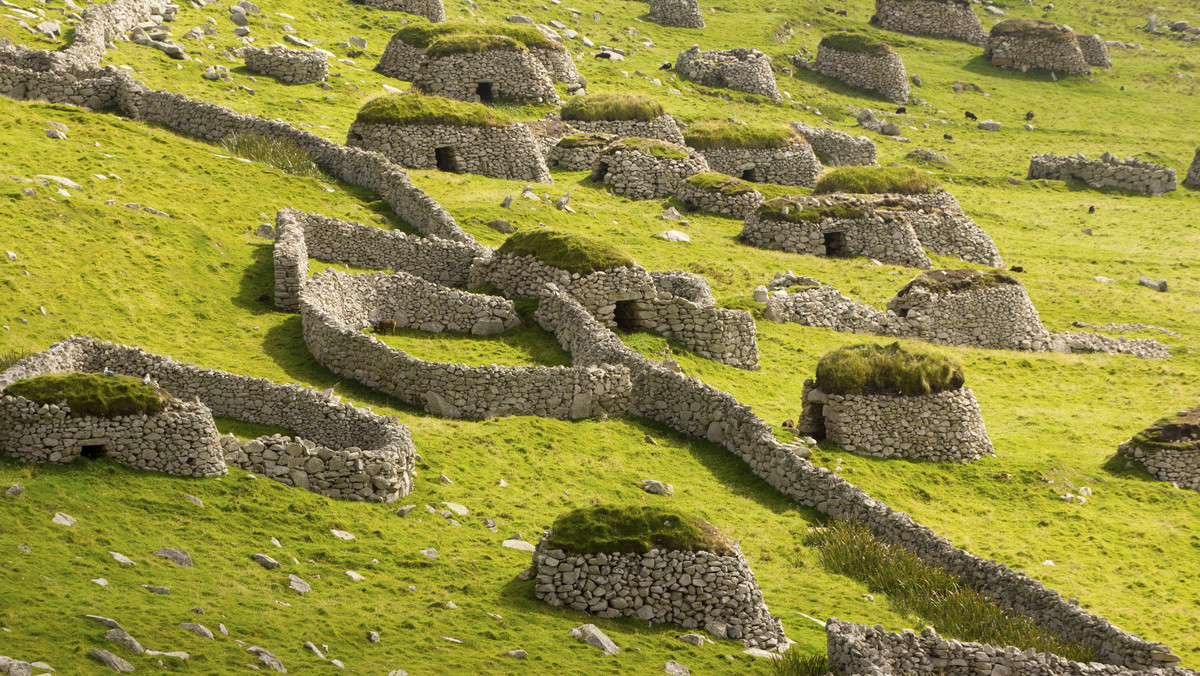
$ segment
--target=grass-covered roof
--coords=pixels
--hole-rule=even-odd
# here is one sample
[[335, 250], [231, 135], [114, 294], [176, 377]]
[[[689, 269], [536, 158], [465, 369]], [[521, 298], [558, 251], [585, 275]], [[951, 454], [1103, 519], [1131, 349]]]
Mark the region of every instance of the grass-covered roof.
[[857, 194], [929, 194], [937, 191], [940, 185], [936, 179], [925, 173], [909, 167], [847, 166], [828, 171], [819, 179], [813, 190], [814, 194], [848, 193]]
[[[562, 46], [544, 35], [536, 27], [507, 23], [489, 23], [485, 24], [463, 21], [450, 21], [441, 23], [416, 22], [403, 27], [395, 33], [394, 38], [418, 48], [431, 48], [437, 41], [453, 37], [459, 45], [471, 42], [470, 38], [474, 38], [485, 44], [488, 38], [499, 36], [509, 38], [525, 48], [563, 50]], [[469, 51], [483, 51], [478, 48]]]
[[671, 551], [705, 551], [717, 554], [729, 554], [733, 551], [729, 541], [710, 524], [699, 517], [673, 508], [634, 504], [618, 506], [600, 505], [576, 509], [560, 516], [554, 521], [547, 545], [549, 549], [559, 549], [573, 554], [626, 553], [642, 554], [656, 548]]
[[585, 274], [622, 267], [634, 267], [635, 263], [632, 257], [605, 240], [591, 236], [545, 228], [513, 233], [498, 249], [499, 253], [533, 257], [550, 266], [574, 273]]
[[650, 96], [640, 93], [601, 93], [572, 98], [563, 106], [560, 113], [562, 121], [649, 121], [666, 113], [662, 104]]
[[892, 51], [888, 45], [879, 40], [860, 33], [842, 32], [836, 32], [825, 35], [820, 42], [818, 46], [840, 51], [881, 55], [886, 54]]
[[1010, 18], [999, 22], [990, 29], [990, 36], [1018, 36], [1060, 40], [1069, 38], [1073, 34], [1071, 30], [1061, 25], [1041, 20], [1020, 18]]
[[508, 126], [517, 121], [503, 112], [478, 103], [461, 101], [435, 96], [427, 96], [415, 91], [402, 94], [391, 94], [369, 99], [359, 110], [356, 120], [364, 122], [431, 125], [443, 125], [467, 127]]
[[842, 219], [849, 219], [860, 218], [865, 214], [865, 208], [842, 204], [827, 206], [813, 206], [789, 197], [776, 197], [766, 201], [754, 210], [755, 215], [764, 220], [780, 222], [803, 223], [812, 223], [819, 222], [827, 218]]
[[144, 384], [141, 379], [127, 376], [95, 373], [72, 372], [39, 376], [14, 382], [4, 389], [5, 394], [21, 397], [40, 404], [58, 404], [65, 401], [70, 409], [72, 416], [88, 416], [109, 417], [160, 413], [174, 398], [153, 383]]
[[920, 288], [933, 293], [947, 293], [959, 291], [988, 288], [1007, 285], [1020, 285], [1019, 281], [1009, 275], [997, 270], [951, 269], [928, 271], [916, 276], [898, 292], [896, 296], [903, 296], [913, 289]]
[[745, 124], [724, 120], [702, 120], [690, 124], [683, 133], [687, 145], [697, 149], [713, 149], [717, 148], [740, 149], [776, 149], [798, 144], [807, 144], [806, 139], [789, 126], [784, 124], [772, 125]]
[[685, 179], [691, 185], [709, 192], [717, 192], [727, 196], [733, 196], [757, 192], [757, 188], [753, 184], [741, 179], [716, 172], [708, 172], [693, 175]]
[[846, 347], [827, 353], [817, 364], [816, 385], [823, 392], [842, 395], [859, 394], [874, 394], [908, 396], [920, 396], [961, 388], [965, 382], [961, 364], [944, 355], [917, 348], [907, 348], [897, 342], [886, 345], [866, 344]]
[[1133, 440], [1145, 449], [1169, 448], [1200, 448], [1200, 407], [1196, 407], [1178, 413], [1178, 414], [1160, 419], [1134, 436]]
[[675, 144], [657, 139], [634, 137], [627, 137], [615, 141], [607, 147], [604, 154], [611, 154], [619, 150], [631, 150], [657, 157], [668, 159], [683, 159], [688, 156], [686, 149]]
[[560, 148], [568, 149], [596, 147], [604, 146], [619, 138], [618, 135], [594, 132], [584, 132], [570, 135], [562, 138], [557, 144]]

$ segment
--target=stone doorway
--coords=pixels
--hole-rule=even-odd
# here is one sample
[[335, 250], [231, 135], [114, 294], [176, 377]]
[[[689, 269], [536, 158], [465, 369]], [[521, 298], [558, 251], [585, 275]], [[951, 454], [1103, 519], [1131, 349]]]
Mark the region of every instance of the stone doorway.
[[635, 313], [635, 301], [618, 301], [615, 303], [614, 320], [618, 328], [627, 333], [631, 333], [637, 330], [637, 321]]
[[488, 82], [482, 82], [478, 84], [475, 92], [478, 97], [480, 102], [484, 104], [489, 104], [493, 102], [494, 98], [492, 83]]
[[608, 170], [608, 163], [601, 161], [591, 175], [590, 178], [593, 182], [602, 183], [605, 176]]
[[846, 233], [841, 231], [823, 233], [825, 255], [831, 257], [839, 257], [851, 255], [847, 247]]
[[445, 172], [457, 172], [458, 168], [456, 157], [453, 148], [448, 146], [435, 148], [435, 159], [437, 170]]
[[81, 446], [80, 456], [89, 460], [96, 460], [107, 456], [108, 449], [104, 445], [91, 444]]
[[756, 173], [754, 168], [744, 169], [740, 178], [745, 181], [752, 182], [756, 182]]

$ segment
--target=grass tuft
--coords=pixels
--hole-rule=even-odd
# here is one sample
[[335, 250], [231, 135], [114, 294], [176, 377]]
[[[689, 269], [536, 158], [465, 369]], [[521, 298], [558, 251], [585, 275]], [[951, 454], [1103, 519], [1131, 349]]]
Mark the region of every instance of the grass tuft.
[[692, 123], [684, 131], [685, 142], [689, 146], [700, 150], [721, 148], [734, 149], [777, 149], [799, 144], [808, 144], [802, 136], [788, 125], [778, 125], [772, 126], [743, 124], [722, 120], [703, 120]]
[[860, 33], [842, 32], [836, 32], [824, 36], [818, 46], [840, 51], [881, 55], [886, 54], [892, 51], [888, 45], [876, 39]]
[[819, 222], [825, 218], [844, 219], [862, 218], [866, 212], [864, 208], [843, 204], [816, 207], [801, 203], [792, 198], [786, 197], [776, 197], [766, 201], [755, 210], [755, 214], [760, 218], [770, 221], [784, 221], [794, 223], [808, 223]]
[[5, 394], [21, 397], [40, 404], [56, 404], [65, 401], [70, 408], [72, 417], [89, 416], [109, 417], [146, 414], [154, 414], [162, 411], [173, 398], [154, 384], [144, 384], [140, 379], [129, 376], [74, 372], [73, 373], [49, 374], [14, 382], [3, 390]]
[[363, 104], [358, 113], [357, 120], [365, 122], [407, 124], [440, 125], [467, 127], [509, 126], [516, 121], [506, 114], [477, 103], [460, 101], [434, 96], [427, 96], [414, 91], [401, 94], [393, 94], [376, 97]]
[[524, 44], [510, 37], [502, 35], [448, 35], [437, 40], [428, 47], [426, 54], [430, 57], [437, 57], [456, 54], [478, 53], [490, 51], [500, 51], [523, 52], [528, 50]]
[[962, 365], [948, 357], [923, 350], [902, 347], [898, 341], [887, 345], [866, 344], [846, 347], [829, 352], [819, 361], [816, 371], [816, 387], [829, 394], [873, 394], [911, 396], [927, 395], [962, 388], [965, 379]]
[[617, 135], [601, 133], [579, 133], [564, 137], [557, 143], [558, 147], [566, 149], [584, 148], [605, 146], [618, 138]]
[[640, 93], [624, 94], [607, 93], [603, 94], [591, 94], [571, 99], [562, 107], [561, 116], [562, 121], [649, 121], [666, 113], [662, 104], [650, 96]]
[[656, 157], [668, 159], [683, 159], [687, 158], [687, 152], [675, 144], [657, 139], [634, 137], [626, 137], [613, 142], [605, 152], [609, 154], [620, 149], [633, 150]]
[[1025, 37], [1032, 37], [1044, 39], [1065, 40], [1070, 38], [1074, 34], [1071, 30], [1063, 26], [1050, 22], [1033, 19], [1017, 18], [1011, 18], [999, 22], [990, 29], [990, 36], [1015, 35]]
[[696, 187], [709, 192], [717, 192], [727, 196], [733, 196], [752, 193], [758, 191], [754, 185], [746, 181], [716, 172], [705, 172], [707, 173], [696, 174], [685, 179], [690, 184]]
[[324, 175], [308, 152], [301, 147], [287, 140], [256, 133], [246, 134], [234, 134], [224, 137], [221, 141], [221, 146], [232, 155], [271, 166], [291, 175], [316, 178]]
[[544, 36], [540, 31], [531, 26], [523, 26], [506, 23], [482, 24], [450, 21], [436, 24], [425, 22], [412, 23], [399, 29], [394, 37], [417, 48], [430, 48], [437, 42], [451, 38], [476, 38], [485, 39], [498, 36], [508, 38], [526, 48], [562, 50], [562, 46]]
[[622, 267], [635, 267], [635, 262], [630, 256], [605, 240], [590, 236], [545, 228], [514, 233], [499, 247], [498, 253], [534, 257], [546, 264], [569, 272], [583, 274]]
[[671, 508], [645, 505], [608, 506], [600, 505], [575, 509], [560, 516], [554, 521], [547, 547], [577, 554], [618, 553], [642, 554], [656, 548], [671, 551], [704, 551], [724, 555], [734, 553], [729, 541], [710, 524], [697, 516]]
[[793, 648], [784, 652], [779, 659], [771, 660], [772, 673], [778, 676], [824, 676], [831, 671], [826, 653], [804, 653], [798, 648]]
[[6, 348], [0, 351], [0, 373], [10, 368], [23, 358], [33, 353], [28, 351], [15, 348]]
[[905, 295], [914, 288], [920, 288], [932, 293], [942, 294], [957, 291], [988, 288], [1006, 285], [1020, 285], [1017, 280], [1011, 276], [995, 270], [982, 271], [973, 269], [952, 269], [950, 270], [932, 270], [916, 276], [898, 292], [897, 296]]
[[929, 194], [935, 192], [940, 184], [935, 178], [909, 167], [884, 167], [850, 166], [835, 169], [824, 174], [818, 181], [813, 191], [814, 194], [846, 193], [861, 194]]

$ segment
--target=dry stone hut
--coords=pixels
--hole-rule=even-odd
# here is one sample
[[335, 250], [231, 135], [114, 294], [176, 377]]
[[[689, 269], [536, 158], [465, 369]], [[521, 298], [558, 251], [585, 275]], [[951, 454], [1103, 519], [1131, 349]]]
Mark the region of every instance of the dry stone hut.
[[243, 48], [240, 53], [248, 70], [257, 73], [273, 76], [283, 82], [298, 84], [305, 84], [324, 81], [328, 74], [328, 53], [320, 50], [294, 50], [275, 45], [267, 49], [249, 47]]
[[802, 135], [787, 126], [770, 127], [711, 120], [693, 123], [686, 128], [684, 136], [687, 145], [701, 151], [712, 170], [740, 178], [745, 181], [795, 186], [813, 187], [823, 169], [812, 148]]
[[535, 596], [553, 606], [564, 606], [604, 618], [632, 617], [651, 623], [672, 623], [688, 629], [704, 628], [721, 638], [739, 640], [749, 647], [767, 650], [782, 649], [789, 644], [779, 619], [771, 615], [762, 597], [762, 593], [740, 548], [699, 517], [665, 507], [634, 505], [617, 507], [600, 505], [578, 509], [560, 516], [539, 542], [532, 558], [536, 576]]
[[771, 58], [755, 49], [738, 48], [720, 51], [711, 50], [701, 51], [697, 44], [679, 53], [675, 66], [676, 70], [685, 77], [706, 86], [735, 89], [781, 101], [772, 71]]
[[828, 166], [876, 165], [876, 146], [872, 140], [864, 136], [854, 137], [838, 130], [816, 127], [794, 120], [790, 125], [808, 141], [819, 161]]
[[691, 175], [682, 182], [676, 196], [688, 209], [743, 218], [747, 216], [763, 203], [764, 197], [750, 183], [734, 177], [714, 172]]
[[900, 57], [890, 46], [861, 34], [849, 33], [834, 33], [824, 37], [819, 43], [816, 59], [810, 66], [813, 71], [855, 87], [876, 91], [892, 102], [905, 103], [908, 99], [910, 89], [909, 80]]
[[560, 120], [581, 131], [612, 134], [622, 137], [635, 137], [656, 139], [678, 144], [684, 144], [684, 138], [676, 122], [656, 99], [644, 94], [622, 94], [605, 93], [574, 97], [564, 105], [560, 113]]
[[1142, 465], [1152, 476], [1182, 488], [1200, 490], [1200, 407], [1196, 407], [1158, 421], [1118, 447], [1118, 456]]
[[692, 175], [709, 171], [709, 166], [704, 157], [691, 148], [655, 139], [631, 137], [617, 140], [603, 149], [592, 168], [591, 180], [607, 185], [613, 192], [636, 200], [659, 198], [675, 194], [684, 179]]
[[604, 148], [620, 138], [614, 134], [587, 132], [582, 132], [563, 137], [551, 148], [546, 157], [547, 164], [551, 166], [557, 166], [574, 171], [591, 171]]
[[1183, 184], [1188, 187], [1198, 190], [1200, 190], [1200, 148], [1197, 148], [1195, 155], [1185, 177]]
[[819, 362], [815, 379], [804, 382], [800, 431], [819, 439], [829, 439], [849, 452], [877, 457], [918, 459], [939, 462], [969, 462], [994, 453], [973, 393], [965, 387], [962, 366], [945, 357], [906, 349], [898, 343], [884, 346], [868, 344], [842, 348], [825, 355]]
[[382, 9], [400, 11], [425, 17], [431, 22], [437, 23], [445, 21], [445, 14], [443, 0], [359, 0], [365, 5]]
[[1112, 68], [1112, 62], [1108, 50], [1107, 44], [1100, 35], [1092, 34], [1080, 34], [1076, 33], [1076, 38], [1084, 57], [1085, 61], [1090, 65], [1108, 69]]
[[875, 0], [875, 14], [870, 18], [872, 23], [884, 29], [903, 33], [935, 35], [959, 39], [981, 46], [985, 43], [987, 35], [969, 0]]
[[480, 104], [463, 102], [411, 93], [376, 98], [364, 104], [348, 133], [346, 145], [377, 151], [401, 166], [417, 169], [433, 169], [456, 173], [473, 173], [498, 178], [549, 183], [553, 182], [545, 163], [529, 130], [522, 124], [501, 113]]
[[1118, 158], [1105, 151], [1097, 160], [1088, 160], [1082, 153], [1074, 156], [1033, 155], [1027, 175], [1027, 179], [1072, 180], [1082, 180], [1093, 188], [1113, 187], [1153, 195], [1160, 195], [1177, 189], [1177, 174], [1174, 168], [1147, 162], [1134, 157]]
[[650, 0], [648, 20], [665, 26], [705, 29], [705, 23], [697, 0]]
[[1024, 72], [1030, 69], [1043, 69], [1066, 74], [1090, 74], [1090, 68], [1074, 32], [1063, 26], [1048, 22], [1028, 19], [1008, 19], [993, 25], [986, 43], [985, 56], [994, 66], [1017, 69]]

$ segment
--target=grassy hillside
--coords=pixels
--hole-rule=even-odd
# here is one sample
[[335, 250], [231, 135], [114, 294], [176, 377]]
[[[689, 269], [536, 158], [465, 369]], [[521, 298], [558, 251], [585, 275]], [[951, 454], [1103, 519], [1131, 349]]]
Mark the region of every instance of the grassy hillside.
[[[562, 512], [599, 503], [669, 501], [672, 508], [694, 512], [743, 546], [770, 607], [802, 650], [823, 650], [824, 631], [796, 613], [913, 628], [938, 619], [901, 614], [858, 582], [826, 571], [805, 538], [818, 515], [786, 501], [722, 449], [635, 419], [567, 422], [522, 418], [467, 423], [432, 418], [317, 367], [302, 342], [299, 320], [256, 300], [272, 288], [270, 244], [251, 233], [285, 205], [387, 227], [404, 227], [383, 203], [362, 189], [226, 158], [222, 148], [109, 114], [0, 99], [0, 249], [16, 252], [18, 262], [0, 264], [0, 349], [36, 350], [71, 334], [87, 333], [215, 368], [326, 388], [408, 424], [422, 457], [410, 514], [402, 519], [383, 506], [336, 502], [236, 471], [221, 480], [184, 480], [101, 464], [38, 468], [0, 460], [0, 489], [21, 482], [25, 496], [0, 499], [0, 618], [0, 654], [47, 661], [62, 673], [87, 673], [86, 650], [108, 648], [146, 669], [158, 666], [110, 644], [85, 612], [114, 617], [148, 648], [191, 652], [192, 660], [166, 668], [189, 673], [226, 673], [254, 659], [234, 639], [269, 648], [300, 674], [318, 665], [302, 643], [329, 644], [331, 656], [363, 674], [403, 668], [412, 673], [661, 673], [665, 660], [676, 659], [695, 673], [769, 671], [730, 641], [698, 649], [675, 640], [679, 627], [597, 622], [624, 650], [609, 660], [565, 634], [589, 618], [533, 601], [531, 584], [514, 579], [530, 557], [498, 544], [516, 531], [532, 542]], [[1015, 2], [1005, 9], [1018, 18], [1044, 18], [1147, 48], [1112, 51], [1114, 69], [1052, 83], [1049, 74], [996, 70], [965, 42], [882, 33], [868, 26], [871, 0], [847, 0], [848, 17], [829, 15], [817, 5], [748, 0], [703, 4], [707, 30], [672, 29], [645, 22], [645, 4], [589, 0], [577, 25], [566, 7], [531, 1], [448, 4], [448, 19], [499, 20], [515, 12], [564, 23], [597, 42], [629, 51], [625, 62], [594, 61], [576, 40], [568, 44], [593, 93], [649, 93], [680, 121], [733, 118], [765, 124], [832, 119], [835, 128], [875, 138], [883, 166], [922, 146], [946, 154], [957, 168], [934, 174], [994, 240], [1052, 331], [1072, 330], [1071, 323], [1147, 323], [1181, 333], [1130, 332], [1177, 345], [1168, 361], [930, 347], [962, 363], [998, 454], [967, 467], [866, 459], [824, 443], [812, 458], [960, 545], [1024, 571], [1125, 629], [1172, 646], [1190, 667], [1199, 667], [1200, 494], [1178, 490], [1109, 462], [1117, 444], [1161, 416], [1196, 404], [1200, 374], [1200, 193], [1184, 189], [1157, 199], [1022, 178], [1034, 152], [1134, 154], [1184, 170], [1200, 140], [1195, 125], [1200, 46], [1151, 37], [1136, 29], [1152, 9], [1135, 0], [1066, 0], [1050, 13]], [[655, 240], [668, 200], [635, 202], [609, 195], [580, 172], [554, 172], [555, 184], [534, 186], [552, 203], [498, 205], [524, 183], [433, 172], [411, 173], [477, 240], [498, 247], [506, 238], [484, 224], [499, 217], [527, 230], [540, 224], [605, 239], [651, 270], [681, 269], [705, 275], [719, 299], [746, 302], [754, 287], [787, 268], [834, 284], [846, 294], [881, 307], [917, 271], [855, 259], [830, 260], [740, 246], [740, 220], [688, 213], [690, 245]], [[175, 36], [213, 16], [221, 34], [188, 48], [197, 59], [177, 63], [151, 49], [121, 42], [105, 63], [131, 66], [145, 83], [264, 116], [279, 117], [340, 142], [364, 98], [404, 84], [371, 71], [392, 32], [414, 17], [346, 2], [279, 0], [250, 19], [258, 46], [283, 38], [282, 24], [344, 58], [337, 44], [356, 34], [370, 43], [352, 64], [331, 63], [330, 90], [255, 79], [219, 53], [238, 44], [223, 6], [180, 10]], [[762, 370], [749, 373], [704, 360], [647, 333], [623, 337], [648, 355], [673, 354], [686, 372], [732, 393], [774, 425], [799, 415], [800, 388], [823, 354], [865, 338], [758, 319]], [[862, 131], [844, 106], [895, 109], [880, 98], [787, 66], [786, 55], [845, 25], [885, 39], [923, 81], [905, 115], [890, 115], [911, 144]], [[754, 46], [773, 56], [784, 105], [696, 85], [656, 67], [695, 42], [706, 48]], [[557, 364], [533, 334], [502, 341], [401, 335], [387, 342], [427, 359]], [[2, 178], [62, 175], [83, 185], [68, 198], [39, 185]], [[231, 635], [207, 642], [174, 626], [179, 622], [224, 623]], [[459, 528], [422, 508], [444, 500], [470, 507]], [[184, 570], [150, 555], [163, 545], [186, 548], [198, 567]], [[1154, 4], [1158, 16], [1198, 22], [1194, 4], [1170, 0]], [[636, 484], [647, 477], [674, 484], [673, 498], [649, 497]], [[0, 36], [47, 48], [10, 20], [0, 16]], [[965, 110], [1004, 123], [1001, 132], [981, 132], [962, 118]], [[199, 76], [212, 63], [230, 66], [234, 82], [208, 82]], [[1085, 505], [1063, 503], [1057, 496], [1086, 484], [1095, 492]], [[68, 124], [68, 141], [52, 141], [41, 133], [48, 119]], [[1135, 285], [1140, 274], [1170, 280], [1166, 295]], [[288, 572], [308, 579], [314, 592], [302, 597], [287, 588]], [[285, 566], [267, 572], [248, 558], [259, 551]], [[170, 213], [169, 219], [125, 209], [134, 201]], [[80, 519], [70, 530], [50, 522], [57, 510]], [[552, 202], [569, 191], [575, 215], [554, 210]], [[528, 120], [548, 108], [504, 108]], [[119, 566], [108, 550], [131, 556], [138, 567]], [[984, 92], [954, 93], [954, 82], [977, 84]], [[168, 596], [149, 595], [140, 584], [169, 586]], [[504, 655], [516, 647], [530, 651], [525, 663]], [[331, 527], [355, 533], [354, 542], [335, 539]], [[1034, 132], [1020, 129], [1032, 108]], [[963, 264], [934, 256], [939, 268]], [[437, 547], [436, 561], [417, 553]]]

